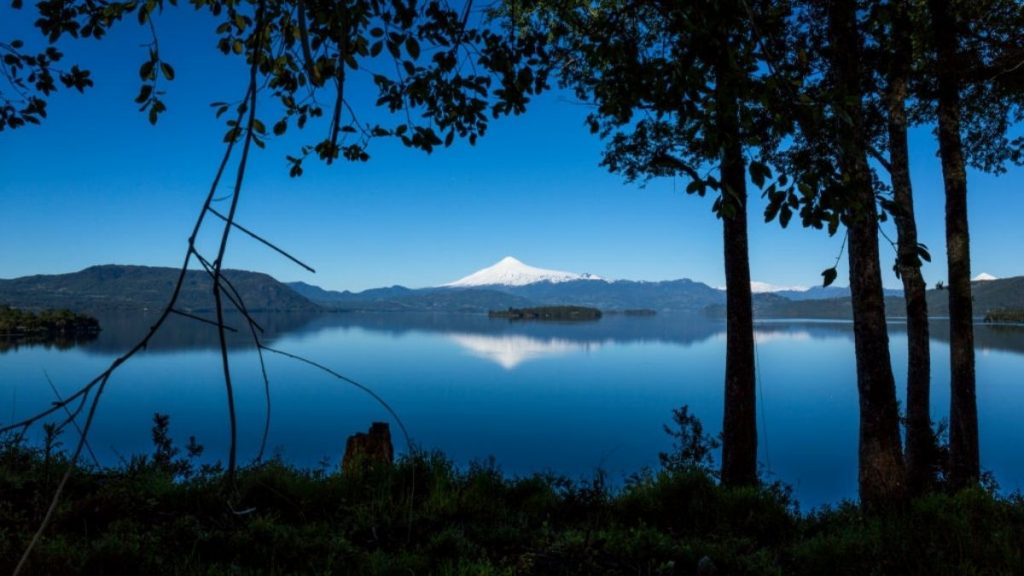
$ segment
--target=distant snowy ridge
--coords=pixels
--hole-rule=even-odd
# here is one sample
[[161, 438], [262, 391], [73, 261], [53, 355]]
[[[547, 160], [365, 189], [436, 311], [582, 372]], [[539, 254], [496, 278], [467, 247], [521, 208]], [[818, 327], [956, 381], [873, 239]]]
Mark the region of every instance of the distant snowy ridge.
[[558, 283], [582, 280], [604, 280], [600, 277], [589, 273], [583, 274], [538, 268], [527, 265], [513, 257], [508, 256], [491, 266], [480, 270], [458, 280], [441, 286], [451, 288], [502, 285], [507, 286], [523, 286], [540, 282]]
[[768, 293], [792, 291], [795, 292], [804, 292], [810, 289], [806, 286], [780, 286], [768, 283], [756, 281], [751, 281], [751, 287], [752, 293]]
[[987, 281], [998, 280], [998, 277], [983, 272], [974, 277], [971, 281]]
[[[809, 290], [809, 288], [805, 286], [781, 286], [759, 281], [751, 281], [751, 289], [752, 293], [764, 293], [787, 292], [805, 292]], [[722, 291], [726, 291], [726, 286], [719, 286], [715, 288]]]

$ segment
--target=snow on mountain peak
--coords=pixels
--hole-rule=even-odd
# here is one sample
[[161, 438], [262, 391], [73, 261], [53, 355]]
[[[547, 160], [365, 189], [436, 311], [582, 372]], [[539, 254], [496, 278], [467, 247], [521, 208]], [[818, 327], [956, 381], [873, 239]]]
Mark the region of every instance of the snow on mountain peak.
[[983, 272], [974, 277], [971, 281], [986, 281], [997, 280], [997, 277], [987, 273]]
[[752, 293], [769, 293], [786, 291], [803, 292], [808, 290], [808, 287], [804, 286], [781, 286], [763, 282], [755, 281], [751, 281], [751, 289]]
[[506, 256], [492, 266], [482, 269], [456, 281], [442, 285], [446, 287], [465, 287], [494, 285], [521, 286], [545, 281], [555, 283], [583, 280], [603, 280], [598, 276], [591, 274], [583, 274], [538, 268], [530, 266], [511, 256]]
[[[751, 292], [756, 294], [761, 293], [788, 292], [804, 292], [810, 289], [805, 286], [783, 286], [757, 281], [751, 281]], [[727, 290], [727, 286], [717, 286], [716, 289], [723, 291]]]

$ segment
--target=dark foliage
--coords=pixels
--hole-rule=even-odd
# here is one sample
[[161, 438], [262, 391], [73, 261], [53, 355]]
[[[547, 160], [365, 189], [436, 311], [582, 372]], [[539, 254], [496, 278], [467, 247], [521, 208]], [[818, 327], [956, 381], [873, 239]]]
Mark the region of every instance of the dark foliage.
[[[706, 472], [691, 466], [639, 474], [620, 489], [611, 489], [601, 474], [588, 481], [545, 475], [509, 479], [490, 461], [459, 469], [438, 453], [406, 456], [392, 466], [372, 467], [358, 474], [296, 470], [277, 460], [239, 470], [237, 488], [226, 493], [219, 469], [207, 466], [196, 471], [169, 441], [166, 417], [157, 416], [154, 428], [155, 454], [136, 458], [117, 469], [76, 468], [59, 511], [27, 567], [32, 574], [297, 574], [692, 574], [705, 556], [724, 574], [756, 575], [867, 574], [1013, 574], [1024, 570], [1024, 502], [973, 489], [952, 496], [937, 494], [915, 501], [904, 510], [868, 515], [851, 503], [801, 516], [780, 487], [723, 489]], [[57, 444], [46, 451], [7, 441], [0, 450], [0, 570], [9, 572], [38, 522], [38, 511], [46, 502], [66, 462]], [[686, 411], [679, 410], [675, 421], [688, 433], [679, 457], [706, 464], [707, 437], [700, 441], [702, 451], [686, 452], [700, 431]]]

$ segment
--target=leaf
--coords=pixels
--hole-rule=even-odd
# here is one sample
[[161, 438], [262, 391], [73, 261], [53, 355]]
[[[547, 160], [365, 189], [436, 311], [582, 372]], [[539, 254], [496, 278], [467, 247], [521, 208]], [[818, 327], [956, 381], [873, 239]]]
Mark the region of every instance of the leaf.
[[173, 81], [175, 76], [175, 72], [172, 66], [165, 62], [161, 62], [160, 67], [161, 67], [161, 71], [166, 80]]
[[759, 188], [763, 188], [767, 179], [771, 178], [771, 170], [763, 163], [756, 161], [752, 161], [749, 165], [748, 169], [752, 182]]
[[840, 215], [836, 212], [831, 215], [829, 220], [828, 227], [828, 233], [830, 236], [835, 235], [838, 230], [840, 223]]
[[765, 208], [764, 215], [765, 222], [771, 222], [777, 216], [782, 205], [782, 200], [778, 197], [770, 197], [768, 203]]
[[150, 97], [153, 91], [153, 86], [146, 84], [142, 86], [138, 95], [135, 99], [135, 102], [141, 104], [145, 103]]
[[417, 41], [412, 36], [406, 37], [405, 46], [407, 52], [414, 60], [419, 58], [420, 52], [420, 47]]
[[821, 274], [823, 277], [823, 287], [827, 287], [833, 283], [836, 279], [838, 274], [836, 267], [832, 267], [823, 271]]
[[931, 262], [931, 256], [929, 251], [926, 245], [920, 242], [917, 246], [917, 253], [920, 258], [927, 262]]
[[791, 208], [787, 205], [788, 206], [783, 206], [779, 214], [779, 221], [782, 228], [786, 228], [791, 218], [793, 213]]

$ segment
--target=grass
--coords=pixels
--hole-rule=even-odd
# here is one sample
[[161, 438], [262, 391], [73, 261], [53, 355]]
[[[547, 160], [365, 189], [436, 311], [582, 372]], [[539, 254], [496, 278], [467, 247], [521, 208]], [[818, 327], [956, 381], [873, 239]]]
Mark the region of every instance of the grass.
[[[895, 511], [870, 516], [851, 504], [800, 514], [782, 486], [725, 490], [701, 465], [637, 473], [621, 489], [609, 490], [600, 474], [586, 482], [550, 475], [510, 478], [490, 461], [460, 468], [438, 453], [421, 453], [349, 474], [295, 469], [277, 460], [242, 469], [235, 486], [226, 488], [219, 467], [196, 468], [171, 445], [162, 442], [155, 427], [156, 452], [114, 469], [75, 468], [55, 518], [32, 556], [26, 574], [412, 574], [476, 575], [589, 574], [689, 575], [710, 561], [719, 575], [846, 574], [1008, 575], [1024, 573], [1024, 502], [1018, 497], [1003, 498], [980, 489], [927, 496]], [[30, 539], [67, 464], [62, 454], [9, 442], [0, 451], [0, 571], [10, 572]]]

